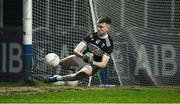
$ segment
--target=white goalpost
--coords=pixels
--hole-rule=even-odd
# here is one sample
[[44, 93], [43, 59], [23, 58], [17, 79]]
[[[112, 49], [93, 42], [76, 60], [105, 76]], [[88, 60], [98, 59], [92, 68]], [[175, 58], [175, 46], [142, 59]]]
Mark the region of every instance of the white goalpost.
[[32, 78], [31, 73], [32, 75], [31, 71], [32, 73], [32, 0], [23, 0], [23, 56], [24, 66], [25, 76], [25, 80], [26, 80], [30, 81]]
[[[97, 31], [96, 22], [95, 12], [93, 8], [93, 1], [91, 0], [89, 0], [89, 4], [91, 12], [92, 18], [93, 28], [95, 33]], [[92, 76], [90, 76], [89, 79], [88, 86], [91, 86]]]

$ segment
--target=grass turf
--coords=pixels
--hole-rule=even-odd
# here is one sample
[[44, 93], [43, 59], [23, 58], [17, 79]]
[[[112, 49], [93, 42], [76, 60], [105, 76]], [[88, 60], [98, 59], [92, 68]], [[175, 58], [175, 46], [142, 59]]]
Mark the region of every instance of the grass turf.
[[[40, 88], [35, 88], [39, 90], [30, 90], [26, 91], [12, 92], [4, 93], [0, 95], [0, 102], [7, 103], [61, 103], [88, 103], [180, 103], [180, 89], [168, 88], [141, 88], [143, 87], [135, 88], [87, 88], [83, 88], [77, 89], [79, 88], [74, 88], [50, 87], [44, 87]], [[16, 87], [16, 89], [20, 89], [24, 87]], [[28, 87], [28, 89], [32, 88], [33, 87]]]
[[24, 86], [17, 86], [14, 84], [7, 83], [11, 86], [9, 86], [0, 83], [2, 85], [0, 88], [0, 103], [180, 103], [180, 88], [178, 87], [142, 87], [136, 86], [132, 87], [117, 87], [113, 88], [93, 87], [75, 87], [61, 86], [57, 86], [41, 84], [30, 86], [22, 85]]

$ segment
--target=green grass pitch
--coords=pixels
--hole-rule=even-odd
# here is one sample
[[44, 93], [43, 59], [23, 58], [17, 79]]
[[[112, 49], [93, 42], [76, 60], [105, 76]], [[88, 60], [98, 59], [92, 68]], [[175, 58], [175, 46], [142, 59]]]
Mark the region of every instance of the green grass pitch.
[[144, 87], [140, 86], [120, 87], [108, 88], [91, 86], [93, 87], [80, 87], [60, 86], [48, 85], [44, 84], [38, 85], [20, 85], [9, 83], [0, 83], [1, 87], [0, 88], [0, 103], [180, 103], [180, 87]]

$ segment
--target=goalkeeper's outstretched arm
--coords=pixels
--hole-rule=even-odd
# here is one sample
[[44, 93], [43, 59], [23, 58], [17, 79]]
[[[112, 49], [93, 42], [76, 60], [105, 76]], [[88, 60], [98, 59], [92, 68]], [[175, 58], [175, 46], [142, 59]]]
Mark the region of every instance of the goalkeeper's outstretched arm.
[[109, 62], [110, 57], [104, 54], [101, 61], [99, 62], [95, 62], [94, 60], [93, 65], [94, 65], [100, 68], [105, 68], [106, 67], [108, 62]]
[[[92, 64], [100, 68], [105, 68], [109, 60], [109, 56], [108, 56], [104, 54], [102, 58], [102, 61], [100, 62], [95, 62], [93, 59], [92, 61], [94, 62], [89, 62]], [[82, 50], [83, 52], [83, 50], [86, 46], [87, 45], [83, 42], [80, 42], [76, 47], [74, 50], [74, 54], [78, 57], [79, 57], [83, 58]]]
[[83, 55], [82, 52], [83, 50], [86, 46], [87, 45], [83, 42], [80, 42], [76, 47], [74, 50], [74, 54], [78, 57], [81, 57], [82, 59]]

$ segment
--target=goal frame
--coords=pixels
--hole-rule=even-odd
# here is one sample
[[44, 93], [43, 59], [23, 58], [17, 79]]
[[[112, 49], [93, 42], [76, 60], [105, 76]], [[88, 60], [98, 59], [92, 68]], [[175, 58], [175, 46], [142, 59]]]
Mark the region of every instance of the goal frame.
[[25, 77], [25, 80], [30, 81], [32, 80], [32, 74], [31, 76], [32, 66], [32, 0], [23, 0], [23, 57]]

